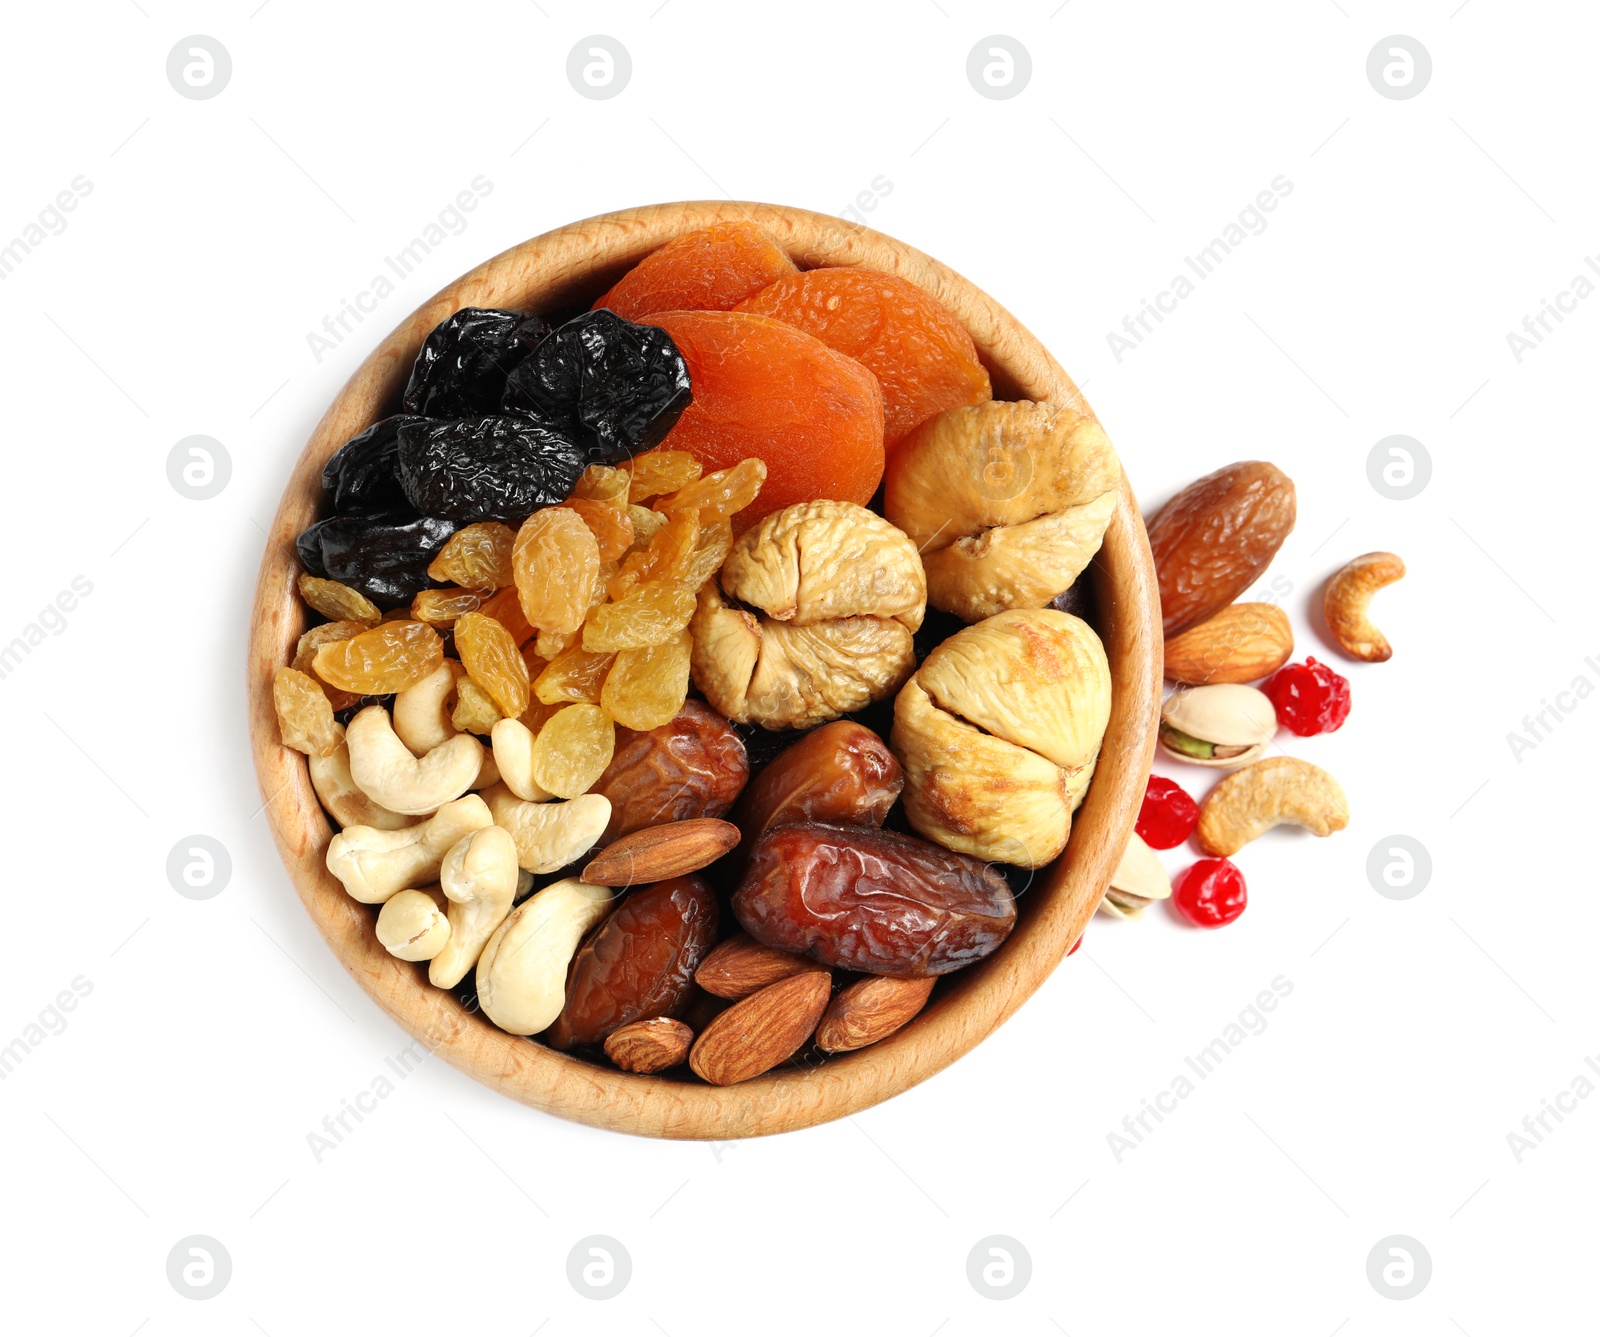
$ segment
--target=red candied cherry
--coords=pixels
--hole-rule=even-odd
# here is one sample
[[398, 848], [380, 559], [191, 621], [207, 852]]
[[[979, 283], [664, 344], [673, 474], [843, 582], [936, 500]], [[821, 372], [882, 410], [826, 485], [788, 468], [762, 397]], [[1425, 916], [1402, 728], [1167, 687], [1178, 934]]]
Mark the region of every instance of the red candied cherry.
[[1279, 723], [1298, 736], [1308, 736], [1338, 730], [1346, 720], [1351, 706], [1349, 680], [1309, 655], [1304, 664], [1289, 664], [1272, 676], [1261, 689], [1273, 702]]
[[1217, 928], [1233, 922], [1244, 912], [1247, 902], [1246, 886], [1241, 871], [1226, 857], [1199, 860], [1183, 874], [1173, 893], [1172, 904], [1181, 916], [1200, 928]]
[[1084, 938], [1085, 934], [1081, 932], [1066, 955], [1069, 957], [1077, 952], [1081, 946]]
[[1182, 844], [1193, 831], [1198, 821], [1199, 807], [1195, 800], [1176, 783], [1165, 777], [1150, 775], [1134, 830], [1151, 849], [1170, 849]]

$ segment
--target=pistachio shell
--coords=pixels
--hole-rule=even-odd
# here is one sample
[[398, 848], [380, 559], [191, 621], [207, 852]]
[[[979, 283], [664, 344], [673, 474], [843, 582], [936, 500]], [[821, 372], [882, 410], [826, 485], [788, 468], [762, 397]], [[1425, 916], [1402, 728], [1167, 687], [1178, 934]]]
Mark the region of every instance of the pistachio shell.
[[1170, 880], [1156, 855], [1136, 833], [1130, 833], [1127, 845], [1117, 867], [1111, 877], [1101, 908], [1114, 917], [1137, 919], [1145, 907], [1152, 902], [1169, 898], [1172, 893]]
[[1248, 748], [1236, 754], [1224, 757], [1201, 758], [1178, 751], [1169, 746], [1164, 738], [1158, 738], [1161, 750], [1174, 759], [1197, 767], [1224, 769], [1236, 769], [1252, 763], [1262, 758], [1266, 753], [1266, 744], [1259, 744]]
[[1173, 728], [1192, 737], [1216, 744], [1232, 746], [1252, 746], [1269, 742], [1278, 728], [1275, 710], [1270, 699], [1258, 689], [1240, 684], [1211, 684], [1180, 690], [1169, 697], [1162, 710], [1163, 720]]

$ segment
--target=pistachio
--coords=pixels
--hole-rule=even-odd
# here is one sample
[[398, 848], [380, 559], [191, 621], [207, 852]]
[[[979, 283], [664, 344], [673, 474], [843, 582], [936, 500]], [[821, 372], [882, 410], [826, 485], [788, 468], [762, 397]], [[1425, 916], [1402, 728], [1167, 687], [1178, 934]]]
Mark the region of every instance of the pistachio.
[[1259, 690], [1240, 684], [1212, 684], [1180, 690], [1168, 699], [1163, 708], [1159, 740], [1164, 750], [1178, 759], [1206, 767], [1235, 768], [1260, 758], [1277, 729], [1276, 713], [1270, 699]]
[[1113, 917], [1135, 919], [1154, 901], [1168, 899], [1172, 893], [1170, 880], [1156, 855], [1136, 833], [1130, 832], [1127, 845], [1116, 869], [1112, 875], [1100, 908]]

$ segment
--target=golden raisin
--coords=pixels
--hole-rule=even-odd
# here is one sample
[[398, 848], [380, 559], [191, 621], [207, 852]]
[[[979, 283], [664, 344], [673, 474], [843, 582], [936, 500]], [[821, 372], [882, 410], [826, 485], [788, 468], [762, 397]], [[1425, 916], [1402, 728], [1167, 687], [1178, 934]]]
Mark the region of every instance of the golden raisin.
[[444, 661], [443, 643], [435, 629], [419, 621], [390, 621], [352, 637], [321, 645], [312, 662], [317, 676], [337, 688], [364, 695], [383, 695], [401, 691], [433, 673]]
[[645, 499], [677, 491], [700, 478], [703, 471], [700, 461], [686, 451], [656, 449], [635, 457], [630, 464], [631, 483], [628, 496], [629, 502], [639, 502]]
[[530, 688], [528, 668], [514, 640], [501, 624], [480, 612], [467, 612], [457, 619], [454, 629], [455, 648], [470, 678], [485, 690], [505, 717], [516, 718], [529, 704]]
[[564, 702], [549, 704], [540, 702], [535, 698], [519, 720], [536, 736], [546, 723], [570, 703]]
[[456, 685], [456, 704], [452, 713], [452, 722], [457, 730], [486, 736], [502, 717], [494, 702], [487, 692], [472, 679], [464, 676], [458, 679]]
[[730, 517], [743, 510], [755, 501], [767, 476], [767, 464], [759, 458], [749, 457], [732, 466], [701, 478], [656, 503], [656, 509], [669, 514], [690, 509], [697, 509], [702, 525]]
[[361, 592], [339, 582], [302, 573], [297, 580], [298, 591], [303, 601], [316, 612], [334, 621], [346, 620], [357, 621], [369, 626], [377, 623], [382, 617], [381, 611]]
[[605, 502], [620, 506], [625, 505], [629, 497], [630, 477], [626, 470], [604, 465], [590, 465], [579, 478], [571, 494], [571, 499], [584, 499]]
[[689, 587], [696, 590], [720, 570], [732, 546], [733, 540], [731, 521], [723, 519], [701, 529], [694, 554], [681, 578]]
[[688, 625], [696, 609], [696, 591], [680, 581], [663, 580], [639, 586], [618, 602], [604, 605], [595, 610], [585, 626], [582, 643], [585, 650], [596, 652], [616, 651], [663, 643], [673, 638]]
[[627, 509], [633, 528], [634, 536], [630, 551], [637, 551], [645, 548], [666, 522], [667, 517], [661, 513], [643, 506], [630, 503]]
[[318, 683], [305, 673], [286, 667], [279, 667], [274, 672], [273, 694], [283, 745], [311, 756], [327, 757], [337, 750], [342, 741], [329, 700]]
[[481, 609], [488, 596], [483, 590], [448, 588], [421, 591], [414, 598], [410, 612], [413, 619], [439, 628], [452, 626], [461, 615]]
[[521, 607], [528, 623], [540, 632], [569, 637], [578, 631], [588, 610], [600, 562], [597, 542], [582, 517], [570, 507], [558, 506], [536, 511], [523, 523], [517, 535], [513, 556], [515, 581]]
[[533, 684], [534, 695], [543, 704], [582, 702], [594, 704], [600, 701], [601, 689], [614, 657], [611, 653], [596, 653], [585, 650], [579, 645], [573, 645], [549, 663]]
[[435, 580], [473, 589], [496, 590], [513, 584], [513, 575], [511, 557], [515, 536], [509, 527], [499, 522], [480, 522], [467, 525], [453, 534], [427, 568], [428, 575]]
[[625, 558], [617, 574], [607, 585], [611, 600], [620, 600], [639, 584], [654, 580], [679, 578], [688, 567], [695, 550], [699, 534], [698, 514], [694, 511], [684, 511], [673, 516], [658, 531], [644, 552], [633, 552]]
[[689, 682], [692, 635], [686, 630], [665, 644], [624, 650], [617, 654], [602, 689], [600, 706], [613, 720], [629, 729], [642, 732], [657, 728], [671, 721], [684, 706]]
[[356, 621], [339, 621], [320, 624], [307, 630], [299, 639], [291, 667], [319, 681], [335, 711], [343, 710], [359, 701], [361, 694], [342, 691], [321, 680], [314, 671], [314, 661], [317, 650], [323, 645], [335, 641], [348, 639], [368, 629], [366, 624]]
[[633, 539], [632, 523], [628, 513], [621, 505], [581, 498], [574, 498], [562, 504], [578, 512], [596, 539], [601, 563], [615, 560], [628, 550]]
[[588, 791], [610, 763], [614, 747], [614, 725], [598, 705], [580, 703], [566, 706], [553, 716], [538, 733], [533, 750], [533, 777], [540, 786], [560, 798], [573, 798]]
[[525, 644], [536, 635], [536, 629], [529, 625], [521, 608], [519, 596], [514, 584], [498, 591], [485, 601], [478, 610], [500, 622], [519, 645]]

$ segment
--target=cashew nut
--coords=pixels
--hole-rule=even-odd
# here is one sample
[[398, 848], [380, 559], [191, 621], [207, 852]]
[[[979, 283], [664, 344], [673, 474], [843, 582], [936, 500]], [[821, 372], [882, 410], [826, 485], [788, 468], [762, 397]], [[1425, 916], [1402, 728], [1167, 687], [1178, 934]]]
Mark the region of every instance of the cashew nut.
[[535, 1035], [552, 1025], [563, 1010], [568, 967], [584, 934], [604, 916], [612, 902], [611, 890], [570, 878], [551, 884], [516, 908], [489, 940], [479, 958], [476, 979], [477, 997], [484, 1014], [502, 1030], [515, 1035]]
[[438, 955], [450, 937], [451, 926], [444, 912], [446, 901], [441, 891], [403, 890], [385, 902], [378, 916], [376, 930], [377, 939], [393, 956], [406, 961], [424, 961]]
[[443, 805], [429, 820], [400, 830], [384, 830], [362, 825], [349, 826], [332, 838], [326, 856], [326, 866], [355, 900], [369, 904], [382, 904], [398, 891], [437, 878], [445, 854], [465, 836], [494, 822], [486, 802], [474, 794]]
[[534, 873], [551, 873], [573, 862], [598, 841], [610, 820], [611, 801], [599, 794], [586, 794], [567, 801], [539, 803], [519, 800], [503, 783], [483, 792], [496, 824], [510, 833], [515, 843], [520, 867]]
[[341, 743], [328, 757], [308, 757], [309, 772], [313, 787], [323, 807], [342, 827], [367, 826], [387, 831], [403, 828], [415, 824], [411, 816], [392, 812], [370, 799], [355, 783], [350, 773], [348, 749], [344, 741], [344, 726], [335, 724]]
[[393, 729], [388, 712], [380, 705], [363, 709], [349, 724], [346, 734], [351, 774], [358, 787], [375, 801], [397, 813], [425, 814], [464, 794], [474, 784], [483, 765], [483, 748], [474, 737], [459, 735], [437, 746], [420, 758], [414, 757]]
[[1326, 771], [1301, 759], [1284, 756], [1261, 760], [1228, 776], [1212, 789], [1201, 806], [1197, 832], [1202, 849], [1213, 855], [1230, 856], [1274, 826], [1287, 823], [1301, 826], [1322, 837], [1344, 828], [1349, 823], [1349, 806], [1340, 784]]
[[1404, 562], [1395, 553], [1372, 552], [1353, 559], [1330, 579], [1324, 595], [1324, 615], [1329, 631], [1340, 649], [1353, 658], [1368, 662], [1385, 662], [1392, 656], [1392, 649], [1386, 637], [1371, 623], [1367, 607], [1376, 592], [1402, 578], [1406, 573]]
[[482, 758], [478, 774], [471, 787], [474, 790], [482, 790], [501, 783], [500, 771], [491, 747], [480, 740]]
[[506, 718], [496, 722], [491, 731], [493, 755], [500, 780], [518, 799], [539, 803], [547, 802], [554, 796], [536, 782], [533, 776], [533, 761], [534, 733], [519, 720]]
[[414, 755], [420, 757], [458, 734], [445, 707], [446, 701], [453, 693], [458, 675], [464, 671], [457, 661], [446, 660], [434, 672], [396, 695], [393, 707], [393, 726], [396, 733]]
[[451, 848], [442, 864], [440, 876], [442, 890], [451, 903], [448, 909], [450, 936], [429, 966], [429, 979], [436, 987], [454, 988], [472, 968], [486, 943], [511, 910], [518, 883], [517, 848], [509, 833], [497, 826], [488, 826], [464, 838]]

